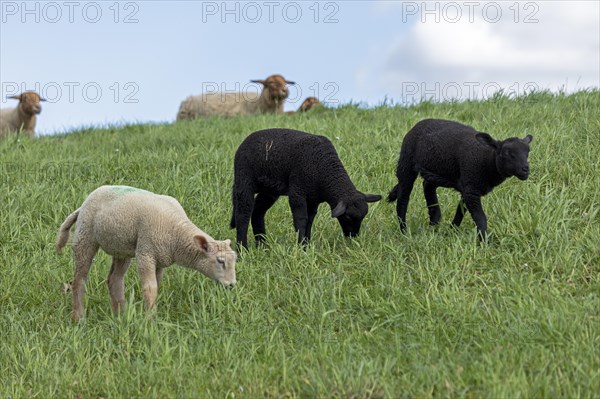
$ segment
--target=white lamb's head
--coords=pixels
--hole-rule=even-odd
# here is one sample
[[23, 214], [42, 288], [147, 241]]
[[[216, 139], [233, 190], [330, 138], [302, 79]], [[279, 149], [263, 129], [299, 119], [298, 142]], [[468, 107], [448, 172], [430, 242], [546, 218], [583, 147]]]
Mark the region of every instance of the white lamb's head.
[[230, 247], [230, 240], [220, 241], [208, 241], [206, 237], [202, 235], [195, 235], [194, 241], [203, 256], [197, 257], [194, 267], [208, 277], [222, 284], [227, 287], [233, 287], [236, 283], [236, 270], [235, 268], [237, 257], [236, 253]]
[[41, 106], [40, 102], [46, 101], [37, 93], [32, 91], [28, 91], [21, 94], [8, 97], [8, 98], [13, 99], [19, 100], [19, 107], [22, 113], [28, 116], [36, 115], [41, 113]]
[[267, 79], [263, 80], [250, 80], [254, 83], [259, 83], [263, 85], [263, 92], [266, 96], [269, 101], [275, 104], [279, 104], [283, 102], [288, 97], [289, 93], [287, 86], [287, 84], [295, 85], [295, 82], [285, 80], [285, 78], [281, 75], [270, 75]]

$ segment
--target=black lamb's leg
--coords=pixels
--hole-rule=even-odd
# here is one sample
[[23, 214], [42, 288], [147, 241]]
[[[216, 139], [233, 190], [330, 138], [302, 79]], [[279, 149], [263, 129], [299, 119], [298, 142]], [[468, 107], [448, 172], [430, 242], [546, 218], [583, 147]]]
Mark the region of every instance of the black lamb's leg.
[[411, 192], [415, 181], [418, 175], [417, 173], [411, 170], [405, 170], [402, 175], [398, 175], [399, 180], [397, 206], [396, 204], [398, 218], [402, 232], [406, 232], [406, 214]]
[[251, 222], [255, 238], [257, 245], [264, 243], [266, 231], [264, 218], [266, 213], [273, 205], [277, 200], [278, 196], [265, 193], [259, 193], [256, 197], [254, 202], [254, 206], [251, 219]]
[[487, 219], [482, 207], [481, 201], [481, 197], [476, 194], [468, 194], [463, 195], [464, 202], [472, 217], [477, 227], [478, 234], [481, 240], [486, 240], [487, 223]]
[[307, 229], [308, 217], [307, 204], [306, 199], [302, 195], [295, 193], [289, 192], [289, 202], [293, 217], [293, 220], [295, 229], [298, 233], [298, 243], [304, 245], [308, 244], [308, 239], [306, 233]]
[[230, 228], [232, 229], [236, 227], [235, 222], [235, 210], [237, 199], [236, 201], [235, 190], [235, 184], [232, 189], [232, 197], [231, 195], [232, 201], [232, 215], [230, 221]]
[[238, 247], [248, 248], [247, 235], [248, 227], [253, 210], [254, 198], [254, 194], [252, 191], [244, 190], [242, 191], [236, 191], [234, 195], [236, 203], [235, 210], [235, 222], [237, 241]]
[[436, 185], [425, 180], [423, 182], [423, 187], [424, 195], [426, 200], [430, 221], [430, 225], [437, 225], [441, 218], [441, 212], [436, 191], [437, 187]]
[[463, 221], [465, 209], [465, 204], [463, 199], [461, 198], [459, 201], [454, 218], [452, 222], [452, 226], [459, 227]]
[[306, 228], [306, 242], [309, 242], [311, 238], [311, 232], [312, 226], [315, 216], [316, 216], [319, 204], [309, 203], [307, 205], [307, 214], [308, 218]]

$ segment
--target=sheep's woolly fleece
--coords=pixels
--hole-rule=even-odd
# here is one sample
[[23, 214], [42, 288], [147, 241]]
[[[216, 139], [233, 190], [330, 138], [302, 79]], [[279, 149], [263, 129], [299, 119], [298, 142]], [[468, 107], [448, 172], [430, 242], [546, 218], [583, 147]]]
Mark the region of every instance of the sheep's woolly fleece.
[[66, 245], [72, 225], [78, 223], [72, 246], [75, 262], [75, 272], [73, 282], [73, 318], [78, 321], [83, 315], [83, 287], [96, 252], [100, 248], [113, 257], [113, 264], [109, 278], [110, 291], [114, 311], [119, 310], [124, 301], [122, 294], [123, 277], [132, 258], [136, 257], [144, 294], [145, 303], [148, 308], [154, 307], [159, 282], [163, 269], [174, 263], [199, 271], [208, 277], [228, 286], [233, 286], [236, 282], [235, 264], [237, 255], [231, 250], [229, 240], [217, 241], [192, 223], [177, 200], [171, 197], [125, 186], [102, 186], [91, 193], [77, 210], [68, 216], [59, 229], [56, 244], [58, 252]]
[[179, 120], [192, 119], [205, 116], [224, 116], [247, 115], [267, 113], [283, 113], [284, 103], [289, 93], [287, 85], [296, 83], [286, 80], [282, 75], [272, 75], [264, 80], [253, 80], [250, 82], [262, 84], [263, 88], [260, 93], [249, 93], [245, 92], [235, 93], [206, 93], [186, 98], [181, 104], [176, 119]]
[[358, 235], [362, 221], [368, 210], [367, 203], [378, 201], [382, 196], [363, 193], [357, 190], [347, 173], [331, 141], [326, 137], [288, 129], [269, 129], [252, 133], [242, 143], [235, 154], [234, 165], [234, 185], [232, 194], [233, 208], [231, 227], [237, 228], [237, 240], [240, 245], [247, 246], [247, 228], [251, 218], [256, 241], [261, 241], [264, 237], [264, 215], [281, 194], [289, 196], [295, 227], [299, 234], [298, 241], [306, 244], [310, 239], [312, 223], [320, 203], [327, 202], [332, 210], [332, 216], [338, 218], [345, 236]]
[[397, 169], [398, 184], [390, 191], [387, 200], [391, 202], [397, 200], [397, 212], [402, 231], [406, 230], [406, 211], [415, 179], [420, 174], [424, 180], [423, 188], [430, 218], [430, 224], [434, 225], [439, 223], [441, 215], [436, 192], [437, 187], [449, 187], [461, 192], [461, 199], [452, 224], [459, 227], [463, 218], [465, 205], [471, 214], [482, 239], [486, 237], [487, 219], [481, 204], [481, 197], [487, 194], [509, 177], [515, 176], [521, 180], [527, 179], [529, 174], [528, 154], [532, 136], [528, 135], [523, 139], [514, 137], [499, 141], [494, 140], [489, 134], [477, 131], [473, 128], [453, 121], [434, 119], [428, 119], [419, 122], [408, 132], [402, 143]]

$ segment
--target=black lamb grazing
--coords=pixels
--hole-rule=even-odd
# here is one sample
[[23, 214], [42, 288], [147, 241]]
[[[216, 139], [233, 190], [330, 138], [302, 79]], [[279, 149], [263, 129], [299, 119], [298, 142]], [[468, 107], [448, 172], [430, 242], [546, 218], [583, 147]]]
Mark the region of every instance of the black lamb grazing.
[[462, 193], [452, 224], [458, 227], [462, 222], [464, 215], [464, 205], [471, 214], [481, 238], [486, 239], [487, 221], [480, 199], [509, 177], [515, 176], [522, 180], [527, 180], [529, 173], [528, 155], [532, 136], [528, 134], [523, 140], [515, 137], [500, 141], [494, 140], [489, 134], [478, 132], [474, 128], [453, 121], [434, 119], [427, 119], [419, 122], [407, 133], [402, 144], [396, 173], [399, 183], [389, 192], [388, 201], [392, 202], [397, 199], [397, 213], [402, 231], [406, 230], [406, 213], [410, 195], [417, 175], [422, 175], [424, 193], [429, 212], [430, 224], [435, 225], [439, 223], [441, 216], [436, 190], [438, 186], [452, 188]]
[[293, 216], [294, 227], [298, 233], [298, 243], [307, 244], [310, 239], [312, 224], [320, 203], [327, 202], [332, 210], [332, 216], [338, 219], [345, 236], [358, 236], [362, 221], [368, 212], [368, 202], [375, 202], [381, 199], [380, 195], [364, 194], [357, 190], [345, 170], [331, 141], [326, 137], [288, 129], [268, 129], [255, 132], [248, 136], [239, 147], [235, 155], [234, 164], [234, 183], [232, 192], [233, 210], [230, 228], [237, 228], [237, 243], [247, 248], [247, 231], [250, 220], [257, 244], [264, 242], [265, 228], [264, 215], [280, 196], [287, 195]]

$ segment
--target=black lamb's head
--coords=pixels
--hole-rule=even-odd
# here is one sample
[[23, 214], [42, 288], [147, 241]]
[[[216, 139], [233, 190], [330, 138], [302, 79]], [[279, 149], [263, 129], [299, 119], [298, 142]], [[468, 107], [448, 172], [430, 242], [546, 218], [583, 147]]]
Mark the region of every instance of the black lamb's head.
[[498, 171], [505, 177], [515, 176], [521, 180], [526, 180], [529, 175], [529, 168], [528, 157], [530, 150], [529, 144], [530, 144], [533, 136], [529, 135], [522, 139], [514, 137], [501, 141], [497, 141], [492, 138], [486, 133], [478, 133], [476, 137], [479, 141], [494, 148], [496, 152], [496, 166]]
[[349, 237], [353, 237], [359, 234], [362, 222], [368, 211], [368, 203], [376, 202], [383, 198], [379, 195], [371, 194], [364, 194], [360, 192], [356, 192], [355, 194], [347, 198], [340, 200], [336, 206], [332, 211], [332, 217], [337, 218], [343, 231], [344, 236]]

